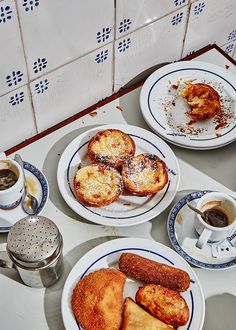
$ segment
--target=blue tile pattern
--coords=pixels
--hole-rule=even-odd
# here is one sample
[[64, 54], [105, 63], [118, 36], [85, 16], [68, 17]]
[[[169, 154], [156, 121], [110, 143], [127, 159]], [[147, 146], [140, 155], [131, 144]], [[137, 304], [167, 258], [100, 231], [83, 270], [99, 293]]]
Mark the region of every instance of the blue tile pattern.
[[127, 50], [130, 46], [131, 42], [130, 38], [126, 38], [128, 39], [123, 39], [123, 40], [119, 42], [118, 46], [118, 50], [121, 52], [123, 52]]
[[99, 43], [104, 42], [110, 38], [111, 33], [111, 29], [108, 27], [104, 27], [102, 30], [102, 31], [97, 32], [97, 42]]
[[228, 47], [225, 48], [225, 52], [228, 54], [233, 50], [234, 46], [234, 44], [230, 44], [226, 46]]
[[23, 74], [19, 69], [18, 71], [14, 71], [6, 77], [6, 82], [9, 88], [10, 87], [11, 87], [15, 85], [15, 86], [22, 81]]
[[177, 6], [179, 6], [187, 2], [185, 1], [187, 0], [174, 0], [174, 4]]
[[12, 16], [11, 17], [12, 12], [11, 8], [8, 4], [7, 6], [1, 6], [0, 9], [0, 24], [6, 23], [9, 20], [11, 20]]
[[23, 4], [22, 5], [25, 9], [26, 12], [31, 11], [33, 11], [35, 8], [39, 6], [40, 2], [39, 0], [23, 0]]
[[194, 10], [194, 15], [198, 15], [202, 12], [203, 12], [204, 7], [205, 9], [205, 4], [203, 1], [202, 3], [198, 3], [200, 4], [195, 5]]
[[108, 50], [102, 50], [101, 52], [96, 55], [95, 61], [98, 63], [100, 63], [104, 61], [108, 58]]
[[17, 93], [13, 96], [10, 97], [10, 99], [9, 103], [13, 106], [20, 104], [22, 101], [23, 103], [24, 97], [24, 92], [19, 92]]
[[178, 13], [174, 16], [173, 16], [171, 21], [172, 25], [175, 25], [179, 24], [182, 20], [183, 16], [183, 12], [179, 13]]
[[46, 68], [47, 64], [47, 60], [44, 58], [38, 58], [34, 63], [33, 69], [34, 73], [39, 73], [37, 72], [41, 71]]
[[131, 21], [128, 17], [128, 19], [125, 18], [124, 20], [120, 22], [118, 29], [120, 33], [126, 32], [126, 31], [130, 29], [130, 26], [132, 22]]
[[35, 88], [34, 89], [37, 94], [44, 93], [48, 88], [49, 83], [48, 79], [44, 79], [46, 80], [42, 80], [35, 84]]
[[234, 39], [235, 37], [236, 39], [236, 30], [235, 29], [233, 30], [229, 33], [228, 38], [229, 41]]

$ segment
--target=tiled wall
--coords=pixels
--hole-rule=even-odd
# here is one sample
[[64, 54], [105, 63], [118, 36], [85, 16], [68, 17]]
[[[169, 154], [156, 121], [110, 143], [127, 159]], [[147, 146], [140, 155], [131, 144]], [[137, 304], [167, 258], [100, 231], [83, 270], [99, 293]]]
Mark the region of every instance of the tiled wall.
[[230, 0], [108, 0], [0, 0], [0, 150], [5, 150], [75, 114], [117, 91], [142, 71], [159, 63], [177, 60], [211, 43], [216, 43], [232, 57], [236, 57], [236, 0]]

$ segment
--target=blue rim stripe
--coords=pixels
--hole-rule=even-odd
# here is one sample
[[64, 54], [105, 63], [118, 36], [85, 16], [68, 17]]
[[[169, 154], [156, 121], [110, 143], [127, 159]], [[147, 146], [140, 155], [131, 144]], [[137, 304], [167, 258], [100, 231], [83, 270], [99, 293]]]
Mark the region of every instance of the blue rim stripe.
[[[156, 80], [156, 81], [151, 87], [148, 94], [148, 99], [147, 101], [149, 110], [151, 115], [156, 123], [164, 130], [166, 130], [166, 128], [160, 124], [160, 123], [155, 117], [151, 109], [150, 100], [150, 95], [154, 87], [160, 80], [173, 73], [181, 71], [186, 71], [190, 70], [203, 71], [214, 75], [222, 79], [223, 80], [232, 87], [235, 92], [236, 90], [236, 88], [226, 79], [220, 75], [209, 70], [198, 68], [191, 67], [189, 68], [184, 68], [171, 71], [165, 74]], [[203, 139], [195, 139], [189, 138], [190, 140], [197, 141], [204, 141], [218, 139], [220, 138], [216, 136], [216, 137], [209, 138]], [[222, 137], [229, 133], [234, 129], [235, 129], [236, 125], [228, 131], [226, 132], [222, 135], [219, 137]]]
[[[75, 193], [74, 195], [73, 187], [71, 187], [69, 175], [71, 162], [72, 162], [75, 156], [85, 145], [89, 143], [89, 141], [83, 143], [73, 154], [68, 164], [66, 174], [67, 183], [72, 194], [79, 204], [88, 211], [98, 216], [100, 216], [104, 218], [113, 219], [129, 219], [137, 217], [147, 213], [154, 209], [157, 205], [159, 205], [166, 195], [168, 191], [170, 186], [171, 181], [169, 178], [168, 184], [162, 197], [155, 205], [146, 211], [143, 212], [132, 216], [124, 217], [119, 216], [119, 217], [108, 216], [100, 214], [92, 210], [85, 205], [83, 204], [77, 199]], [[133, 134], [127, 133], [128, 134], [133, 137], [135, 137], [145, 141], [152, 145], [155, 149], [157, 149], [164, 159], [166, 157], [163, 153], [158, 147], [148, 140], [142, 137]]]
[[[142, 251], [150, 253], [158, 256], [162, 258], [173, 266], [175, 265], [174, 262], [173, 262], [161, 254], [158, 253], [151, 250], [146, 249], [142, 248], [138, 248], [132, 247], [134, 248], [124, 248], [112, 251], [103, 255], [97, 259], [90, 265], [87, 268], [82, 275], [81, 274], [80, 280], [84, 277], [93, 265], [94, 265], [102, 259], [112, 254], [124, 251]], [[192, 292], [192, 290], [190, 290], [189, 293], [190, 293], [191, 303], [191, 313], [188, 325], [187, 330], [189, 330], [193, 319], [194, 311], [194, 300]], [[83, 330], [82, 329], [78, 323], [77, 321], [78, 328], [81, 330]]]

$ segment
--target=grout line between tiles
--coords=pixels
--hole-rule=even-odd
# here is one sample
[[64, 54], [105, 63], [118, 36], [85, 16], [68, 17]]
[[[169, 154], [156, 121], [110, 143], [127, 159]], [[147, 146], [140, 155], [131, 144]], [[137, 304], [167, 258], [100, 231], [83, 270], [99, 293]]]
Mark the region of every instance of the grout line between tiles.
[[112, 93], [114, 93], [115, 83], [115, 44], [116, 28], [116, 0], [114, 0], [114, 34], [113, 43], [112, 48], [113, 46], [113, 52], [112, 56], [113, 54], [112, 63]]
[[30, 83], [29, 75], [29, 71], [28, 64], [26, 57], [25, 45], [24, 44], [22, 32], [21, 25], [18, 8], [18, 4], [16, 0], [14, 1], [15, 3], [17, 16], [19, 29], [20, 35], [23, 51], [26, 68], [27, 73], [27, 77], [28, 83], [26, 84], [27, 86], [29, 96], [31, 107], [32, 115], [35, 128], [35, 129], [38, 134], [38, 131], [36, 117], [33, 101], [32, 95], [29, 83]]
[[190, 16], [191, 6], [191, 2], [189, 2], [187, 6], [188, 6], [186, 18], [185, 25], [185, 27], [183, 41], [182, 47], [181, 58], [183, 57], [183, 53], [184, 49], [185, 41], [187, 33], [189, 20]]
[[[151, 21], [146, 24], [140, 26], [128, 33], [123, 34], [122, 36], [116, 39], [115, 37], [115, 41], [119, 40], [129, 35], [133, 34], [133, 33], [154, 23], [172, 14], [179, 11], [185, 7], [189, 6], [189, 4], [187, 4], [181, 7], [179, 7], [179, 8], [167, 13], [160, 17]], [[115, 36], [116, 38], [116, 35]]]

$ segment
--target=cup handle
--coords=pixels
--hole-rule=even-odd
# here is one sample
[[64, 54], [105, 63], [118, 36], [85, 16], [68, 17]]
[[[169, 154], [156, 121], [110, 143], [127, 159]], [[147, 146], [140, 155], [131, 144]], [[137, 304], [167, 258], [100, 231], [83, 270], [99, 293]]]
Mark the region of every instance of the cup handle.
[[205, 227], [197, 241], [196, 246], [201, 249], [203, 248], [209, 239], [212, 233], [212, 231], [206, 228]]
[[[3, 268], [15, 268], [13, 263], [12, 261], [8, 261], [6, 260], [0, 259], [0, 267]], [[1, 245], [0, 243], [0, 252], [6, 252], [6, 243], [2, 243]]]
[[7, 158], [5, 153], [0, 151], [0, 160], [5, 160]]

